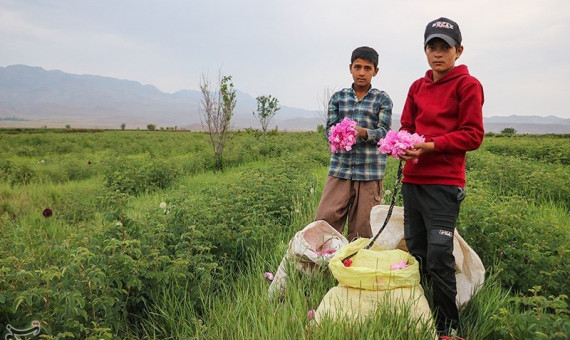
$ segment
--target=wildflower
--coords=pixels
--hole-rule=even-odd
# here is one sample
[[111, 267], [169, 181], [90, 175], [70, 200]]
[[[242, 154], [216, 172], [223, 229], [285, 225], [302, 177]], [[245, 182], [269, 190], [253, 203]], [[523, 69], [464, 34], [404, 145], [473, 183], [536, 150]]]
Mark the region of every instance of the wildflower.
[[310, 193], [313, 194], [314, 194], [315, 190], [315, 189], [311, 187], [310, 189]]
[[402, 260], [396, 263], [392, 264], [392, 270], [398, 270], [408, 268], [409, 266], [405, 260]]
[[52, 216], [53, 215], [53, 211], [49, 208], [47, 208], [43, 210], [42, 215], [46, 218], [48, 218]]
[[346, 267], [350, 267], [352, 263], [352, 260], [350, 259], [346, 259], [348, 260], [343, 261], [343, 265]]
[[159, 205], [160, 208], [165, 209], [166, 209], [167, 205], [166, 202], [161, 202]]
[[119, 220], [116, 224], [116, 226], [123, 226], [122, 222], [120, 221]]
[[316, 311], [313, 309], [312, 309], [308, 311], [308, 319], [311, 320], [315, 317], [315, 315]]
[[391, 194], [391, 190], [386, 190], [384, 191], [385, 195], [390, 195]]
[[[380, 139], [378, 143], [379, 146], [378, 151], [385, 154], [390, 155], [395, 158], [399, 159], [399, 156], [405, 154], [405, 149], [412, 149], [415, 144], [425, 141], [424, 137], [417, 134], [418, 133], [411, 134], [404, 130], [397, 132], [391, 130], [386, 134], [385, 138]], [[412, 163], [417, 163], [418, 159], [414, 159]]]
[[270, 281], [273, 281], [274, 277], [274, 274], [270, 272], [265, 272], [264, 275], [265, 278]]
[[331, 152], [336, 153], [340, 150], [350, 151], [352, 147], [356, 142], [356, 136], [357, 132], [355, 128], [357, 124], [356, 122], [347, 117], [345, 117], [343, 121], [331, 127], [328, 140], [331, 144]]

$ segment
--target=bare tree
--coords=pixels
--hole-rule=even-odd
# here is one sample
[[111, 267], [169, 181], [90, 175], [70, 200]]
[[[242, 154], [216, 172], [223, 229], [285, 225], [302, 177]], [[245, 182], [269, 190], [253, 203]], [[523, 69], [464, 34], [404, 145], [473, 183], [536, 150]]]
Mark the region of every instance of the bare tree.
[[278, 99], [269, 95], [267, 96], [263, 95], [256, 98], [257, 102], [257, 111], [253, 111], [253, 115], [259, 119], [262, 128], [264, 139], [265, 137], [267, 128], [270, 122], [280, 108], [278, 105], [279, 102]]
[[200, 109], [202, 126], [209, 134], [213, 149], [216, 169], [221, 170], [223, 167], [223, 152], [228, 136], [230, 129], [230, 123], [236, 103], [236, 92], [230, 76], [222, 76], [221, 71], [218, 78], [218, 88], [212, 90], [210, 82], [203, 73], [200, 84], [200, 88], [203, 96]]
[[322, 94], [323, 95], [318, 98], [319, 106], [320, 111], [317, 111], [316, 118], [320, 121], [318, 122], [322, 122], [323, 126], [326, 126], [328, 113], [328, 106], [331, 96], [336, 92], [332, 89], [328, 87], [325, 87]]

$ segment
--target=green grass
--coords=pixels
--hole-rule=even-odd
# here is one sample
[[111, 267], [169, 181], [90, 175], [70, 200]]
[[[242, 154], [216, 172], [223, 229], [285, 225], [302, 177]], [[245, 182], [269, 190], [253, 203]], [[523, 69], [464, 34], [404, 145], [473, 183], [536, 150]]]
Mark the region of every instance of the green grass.
[[[41, 318], [45, 338], [162, 339], [431, 339], [430, 331], [413, 323], [405, 313], [397, 315], [387, 306], [362, 322], [326, 321], [317, 326], [309, 322], [307, 312], [316, 308], [327, 291], [338, 283], [324, 268], [313, 277], [292, 273], [283, 301], [267, 297], [268, 282], [262, 273], [276, 270], [293, 235], [313, 220], [327, 173], [329, 152], [321, 135], [313, 133], [274, 133], [263, 140], [255, 130], [232, 134], [224, 159], [225, 170], [215, 173], [207, 135], [201, 133], [149, 131], [54, 132], [41, 130], [0, 132], [0, 294], [0, 324], [24, 325]], [[570, 332], [570, 320], [567, 302], [569, 262], [570, 218], [568, 213], [569, 171], [567, 161], [558, 161], [568, 146], [568, 137], [553, 136], [487, 137], [481, 150], [468, 154], [467, 193], [457, 227], [492, 273], [481, 290], [461, 312], [461, 334], [471, 339], [565, 339]], [[389, 158], [383, 189], [393, 190], [397, 161]], [[46, 207], [55, 213], [47, 219], [41, 214]], [[532, 150], [533, 144], [542, 150], [539, 154]]]

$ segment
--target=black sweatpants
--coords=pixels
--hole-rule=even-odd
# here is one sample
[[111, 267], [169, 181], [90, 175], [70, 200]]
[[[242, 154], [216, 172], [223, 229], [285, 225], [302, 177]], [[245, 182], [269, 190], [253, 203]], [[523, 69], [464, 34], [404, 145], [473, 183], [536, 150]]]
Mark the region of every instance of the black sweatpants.
[[459, 319], [458, 310], [456, 304], [457, 291], [454, 265], [455, 261], [453, 254], [453, 237], [460, 205], [465, 195], [464, 189], [458, 186], [440, 185], [422, 185], [403, 183], [402, 192], [404, 203], [404, 226], [406, 246], [411, 254], [415, 256], [420, 263], [420, 271], [427, 284], [431, 285], [433, 294], [433, 300], [436, 310], [436, 326], [439, 332], [446, 332], [451, 328], [457, 329]]

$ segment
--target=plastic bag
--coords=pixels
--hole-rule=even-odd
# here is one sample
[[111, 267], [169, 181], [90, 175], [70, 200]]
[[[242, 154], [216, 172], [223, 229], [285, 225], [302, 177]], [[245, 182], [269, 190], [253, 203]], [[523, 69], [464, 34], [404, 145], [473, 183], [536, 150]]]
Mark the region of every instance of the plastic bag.
[[[342, 284], [350, 287], [368, 290], [383, 290], [406, 287], [414, 287], [420, 283], [419, 265], [415, 258], [410, 254], [398, 249], [386, 250], [375, 243], [370, 249], [362, 249], [370, 243], [370, 239], [365, 238], [361, 238], [352, 242], [338, 250], [330, 262], [329, 267], [335, 278]], [[358, 253], [351, 258], [351, 264], [348, 266], [341, 262], [343, 259], [356, 252]], [[407, 266], [393, 269], [394, 266], [403, 263]]]
[[295, 268], [304, 273], [310, 275], [317, 267], [326, 266], [340, 248], [348, 243], [345, 237], [336, 230], [325, 221], [321, 220], [317, 220], [309, 224], [303, 229], [296, 233], [289, 243], [288, 249], [279, 266], [268, 290], [269, 296], [282, 296], [285, 291], [288, 277], [287, 270], [287, 265], [289, 261], [293, 262]]

